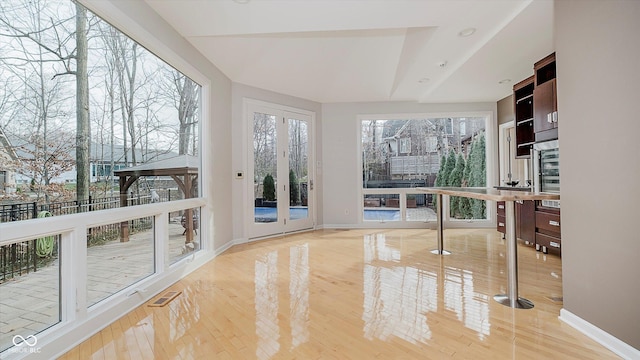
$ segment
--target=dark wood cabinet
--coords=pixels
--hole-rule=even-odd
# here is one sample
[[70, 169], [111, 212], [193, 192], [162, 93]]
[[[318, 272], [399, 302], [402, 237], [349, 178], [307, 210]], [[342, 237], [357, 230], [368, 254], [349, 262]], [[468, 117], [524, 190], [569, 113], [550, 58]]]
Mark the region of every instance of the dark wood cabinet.
[[[534, 245], [535, 241], [535, 206], [534, 201], [516, 201], [515, 206], [515, 217], [516, 237], [524, 241], [528, 245]], [[497, 231], [506, 234], [505, 202], [497, 202]]]
[[535, 141], [536, 142], [558, 139], [558, 122], [556, 80], [555, 53], [554, 53], [537, 62], [534, 66], [535, 85], [533, 93], [534, 102], [533, 106]]
[[515, 206], [516, 214], [516, 234], [517, 238], [523, 240], [528, 245], [535, 245], [535, 201], [527, 200], [525, 201], [517, 201]]
[[[534, 143], [558, 139], [558, 118], [557, 95], [556, 62], [555, 52], [533, 64], [534, 74], [528, 78], [521, 81], [513, 86], [514, 109], [515, 115], [516, 158], [530, 158], [532, 148]], [[516, 236], [527, 244], [535, 244], [537, 250], [548, 252], [560, 255], [561, 240], [560, 209], [541, 205], [544, 202], [524, 201], [517, 201], [515, 205]], [[504, 202], [498, 202], [497, 209], [497, 230], [502, 233], [506, 233], [504, 206]]]
[[513, 90], [514, 96], [515, 124], [516, 158], [529, 158], [532, 146], [535, 141], [534, 124], [534, 76], [532, 76], [514, 85]]
[[535, 233], [536, 249], [545, 253], [552, 253], [557, 255], [561, 255], [561, 232], [560, 209], [556, 208], [551, 208], [537, 205], [535, 213]]
[[505, 206], [505, 202], [503, 201], [498, 201], [497, 204], [497, 209], [496, 213], [497, 215], [496, 230], [504, 235], [505, 233], [506, 235], [506, 227]]

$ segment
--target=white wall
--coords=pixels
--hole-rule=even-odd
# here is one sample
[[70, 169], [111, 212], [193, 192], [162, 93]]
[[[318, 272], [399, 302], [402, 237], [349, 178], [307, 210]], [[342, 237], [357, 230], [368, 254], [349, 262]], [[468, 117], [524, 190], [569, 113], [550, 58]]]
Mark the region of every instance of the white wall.
[[590, 1], [555, 1], [555, 11], [558, 103], [561, 173], [563, 289], [564, 309], [640, 350], [640, 310], [638, 300], [640, 296], [640, 237], [638, 229], [640, 194], [640, 123], [639, 119], [640, 73], [638, 62], [640, 58], [640, 1]]
[[[245, 194], [248, 184], [253, 179], [235, 179], [234, 174], [238, 171], [243, 171], [246, 175], [248, 167], [248, 151], [247, 144], [248, 140], [247, 125], [243, 107], [243, 99], [252, 99], [309, 111], [316, 113], [315, 135], [316, 161], [322, 161], [321, 151], [322, 137], [321, 131], [322, 115], [321, 104], [316, 102], [277, 93], [233, 82], [232, 89], [232, 132], [233, 146], [231, 154], [234, 172], [229, 174], [229, 178], [233, 178], [233, 200], [232, 210], [234, 239], [238, 241], [246, 241], [245, 226], [244, 220], [248, 218], [247, 212], [252, 208], [253, 200], [253, 194]], [[317, 222], [322, 224], [322, 183], [320, 175], [316, 174], [314, 188], [316, 199]]]
[[[362, 187], [361, 171], [358, 166], [358, 160], [360, 156], [358, 142], [360, 127], [356, 116], [366, 114], [437, 114], [461, 112], [492, 112], [492, 131], [497, 140], [496, 120], [497, 108], [497, 103], [434, 104], [422, 104], [411, 102], [387, 102], [385, 103], [335, 103], [322, 105], [322, 135], [325, 140], [322, 149], [322, 162], [321, 166], [323, 190], [323, 226], [328, 227], [341, 227], [358, 226], [360, 197], [358, 189]], [[497, 161], [497, 141], [492, 144], [494, 161]], [[493, 179], [497, 178], [497, 169], [494, 174], [489, 175]]]

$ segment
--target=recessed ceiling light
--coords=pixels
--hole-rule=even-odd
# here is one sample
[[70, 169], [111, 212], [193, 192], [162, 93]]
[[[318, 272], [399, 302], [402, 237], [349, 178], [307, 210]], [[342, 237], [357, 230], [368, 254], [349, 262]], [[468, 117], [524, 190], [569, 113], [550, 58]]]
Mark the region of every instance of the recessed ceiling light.
[[246, 4], [250, 2], [250, 0], [232, 0], [235, 2], [239, 4]]
[[420, 79], [417, 81], [420, 83], [425, 83], [430, 81], [430, 78], [424, 77]]
[[476, 30], [476, 28], [471, 27], [460, 31], [458, 34], [458, 36], [462, 37], [466, 37], [470, 36], [474, 34]]
[[500, 84], [507, 84], [511, 82], [511, 79], [504, 79], [498, 82]]

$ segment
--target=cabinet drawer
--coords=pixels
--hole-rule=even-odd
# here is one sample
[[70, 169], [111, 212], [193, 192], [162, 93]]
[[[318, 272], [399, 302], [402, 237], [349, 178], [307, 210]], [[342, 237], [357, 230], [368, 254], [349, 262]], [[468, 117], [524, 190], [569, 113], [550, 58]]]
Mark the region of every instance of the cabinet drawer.
[[536, 248], [544, 246], [548, 251], [556, 254], [560, 254], [561, 250], [561, 242], [560, 238], [555, 237], [539, 233], [536, 233]]
[[497, 204], [497, 215], [500, 216], [505, 216], [505, 202], [503, 201], [498, 201]]
[[535, 219], [536, 223], [536, 228], [546, 230], [547, 232], [551, 232], [559, 234], [561, 233], [560, 215], [558, 214], [547, 213], [547, 212], [536, 211]]
[[500, 232], [504, 234], [506, 233], [506, 220], [505, 216], [498, 215], [497, 218], [497, 223], [496, 227], [498, 232]]

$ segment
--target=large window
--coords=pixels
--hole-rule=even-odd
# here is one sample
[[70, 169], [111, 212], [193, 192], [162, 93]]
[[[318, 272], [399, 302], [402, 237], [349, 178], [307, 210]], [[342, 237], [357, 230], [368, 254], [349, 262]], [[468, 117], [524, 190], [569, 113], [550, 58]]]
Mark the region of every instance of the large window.
[[[131, 39], [81, 6], [69, 0], [3, 0], [0, 5], [0, 128], [6, 136], [5, 151], [15, 152], [17, 158], [3, 162], [1, 170], [14, 174], [15, 181], [4, 184], [6, 195], [0, 195], [0, 201], [35, 202], [45, 210], [52, 210], [58, 203], [77, 201], [83, 204], [77, 211], [89, 211], [94, 200], [104, 205], [107, 198], [119, 195], [117, 171], [145, 164], [167, 171], [148, 172], [127, 190], [130, 198], [129, 205], [152, 202], [154, 189], [162, 202], [198, 195], [196, 186], [189, 195], [179, 192], [180, 186], [167, 168], [199, 167], [199, 161], [190, 161], [189, 157], [199, 158], [200, 86]], [[121, 205], [118, 199], [110, 199], [113, 208]]]
[[[86, 236], [73, 232], [23, 240], [21, 233], [0, 240], [0, 316], [4, 330], [0, 332], [0, 352], [13, 346], [19, 350], [14, 335], [28, 340], [65, 319], [64, 311], [107, 301], [200, 250], [200, 207], [192, 207], [198, 200], [182, 201], [188, 205], [167, 202], [199, 197], [200, 151], [201, 86], [80, 5], [70, 0], [1, 0], [0, 8], [0, 174], [0, 222], [19, 222], [33, 218], [70, 215], [82, 212], [96, 212], [92, 218], [77, 216], [81, 225], [98, 219], [86, 228]], [[141, 208], [142, 216], [121, 208], [166, 201], [162, 215], [149, 215], [151, 206]], [[86, 254], [86, 259], [79, 259], [78, 254]]]
[[[417, 187], [448, 186], [486, 186], [486, 146], [485, 133], [487, 117], [468, 117], [418, 118], [363, 119], [361, 123], [363, 198], [364, 211], [362, 219], [376, 221], [426, 221], [435, 220], [435, 196], [408, 190]], [[486, 206], [484, 201], [452, 198], [448, 206], [450, 219], [486, 219]]]

